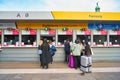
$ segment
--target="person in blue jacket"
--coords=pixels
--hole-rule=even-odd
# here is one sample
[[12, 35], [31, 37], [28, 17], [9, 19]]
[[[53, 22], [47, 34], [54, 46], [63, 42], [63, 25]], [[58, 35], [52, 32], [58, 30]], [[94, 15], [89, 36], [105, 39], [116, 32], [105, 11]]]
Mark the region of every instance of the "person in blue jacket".
[[49, 40], [50, 49], [49, 53], [50, 51], [51, 57], [51, 65], [53, 61], [53, 55], [54, 57], [56, 50], [57, 52], [56, 47], [53, 43], [52, 45], [52, 40]]

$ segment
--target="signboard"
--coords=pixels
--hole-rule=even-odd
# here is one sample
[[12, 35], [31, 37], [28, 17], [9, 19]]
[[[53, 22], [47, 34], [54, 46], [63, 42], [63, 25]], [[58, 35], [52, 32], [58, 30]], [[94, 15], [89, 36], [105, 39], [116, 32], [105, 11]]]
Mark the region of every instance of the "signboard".
[[120, 20], [120, 12], [64, 12], [66, 11], [62, 12], [58, 11], [53, 11], [52, 13], [56, 21], [57, 20]]
[[19, 35], [19, 30], [4, 30], [4, 34], [7, 35]]
[[5, 29], [9, 28], [16, 29], [16, 27], [15, 23], [0, 23], [0, 29]]
[[110, 30], [109, 34], [112, 35], [120, 35], [120, 30], [114, 31], [115, 30]]
[[72, 35], [73, 33], [73, 31], [71, 30], [64, 31], [61, 29], [58, 30], [58, 35]]
[[47, 31], [45, 30], [41, 30], [41, 35], [55, 35], [56, 34], [56, 30], [52, 29]]
[[96, 29], [96, 30], [101, 28], [102, 29], [111, 30], [120, 29], [120, 24], [97, 24], [89, 23], [88, 25], [88, 29]]
[[77, 35], [90, 35], [91, 33], [91, 31], [90, 30], [80, 31], [82, 30], [77, 30]]
[[17, 24], [18, 29], [23, 29], [27, 28], [32, 29], [46, 29], [44, 28], [57, 29], [67, 28], [74, 29], [79, 29], [83, 28], [87, 29], [88, 28], [88, 24], [86, 23], [54, 23], [56, 22], [50, 23], [36, 23], [38, 22], [34, 23], [31, 23], [27, 22], [29, 23], [19, 22]]
[[0, 20], [6, 20], [4, 19], [11, 20], [45, 20], [43, 19], [48, 20], [52, 20], [53, 18], [51, 11], [46, 11], [48, 12], [44, 11], [45, 12], [41, 11], [43, 12], [33, 11], [35, 12], [31, 11], [0, 11]]
[[36, 35], [37, 30], [32, 29], [30, 30], [22, 30], [22, 35]]
[[107, 35], [107, 31], [106, 30], [102, 30], [98, 31], [99, 30], [93, 30], [93, 34], [96, 35]]

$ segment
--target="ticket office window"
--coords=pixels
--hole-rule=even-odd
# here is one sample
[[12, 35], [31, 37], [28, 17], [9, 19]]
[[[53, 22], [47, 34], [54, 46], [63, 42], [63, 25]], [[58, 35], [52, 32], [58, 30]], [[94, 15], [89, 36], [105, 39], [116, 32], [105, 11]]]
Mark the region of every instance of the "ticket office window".
[[36, 35], [22, 35], [22, 45], [35, 45], [36, 41]]
[[107, 35], [93, 35], [93, 45], [97, 45], [100, 46], [98, 45], [106, 46], [107, 44]]
[[112, 45], [120, 45], [120, 35], [110, 35], [109, 39], [110, 37], [110, 40], [109, 44]]
[[4, 35], [4, 46], [9, 45], [17, 45], [17, 44], [19, 40], [19, 36], [17, 35]]
[[79, 39], [82, 43], [83, 44], [86, 42], [84, 41], [91, 42], [91, 36], [89, 35], [77, 35], [77, 39]]
[[58, 35], [58, 46], [63, 46], [65, 41], [68, 40], [66, 39], [72, 40], [72, 35]]

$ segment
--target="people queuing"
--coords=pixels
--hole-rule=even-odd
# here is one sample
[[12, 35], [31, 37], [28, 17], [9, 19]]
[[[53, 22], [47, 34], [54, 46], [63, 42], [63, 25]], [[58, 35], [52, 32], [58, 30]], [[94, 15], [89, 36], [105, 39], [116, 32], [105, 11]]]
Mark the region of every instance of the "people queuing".
[[[84, 56], [91, 57], [92, 53], [93, 53], [89, 44], [87, 43], [89, 42], [85, 42], [83, 46], [83, 44], [78, 38], [77, 40], [76, 38], [75, 43], [70, 44], [70, 40], [69, 42], [68, 38], [64, 44], [65, 58], [65, 62], [69, 63], [70, 60], [67, 59], [69, 59], [69, 55], [72, 55], [73, 57], [74, 68], [76, 69], [81, 67], [81, 56]], [[42, 54], [40, 54], [40, 60], [42, 68], [48, 69], [46, 68], [48, 68], [48, 64], [53, 62], [53, 57], [55, 54], [56, 50], [55, 43], [52, 42], [52, 40], [49, 40], [49, 41], [49, 45], [47, 41], [48, 41], [47, 39], [42, 40], [41, 38], [38, 48], [38, 50], [42, 50]], [[86, 73], [83, 71], [82, 71], [81, 75], [82, 73], [82, 75]]]

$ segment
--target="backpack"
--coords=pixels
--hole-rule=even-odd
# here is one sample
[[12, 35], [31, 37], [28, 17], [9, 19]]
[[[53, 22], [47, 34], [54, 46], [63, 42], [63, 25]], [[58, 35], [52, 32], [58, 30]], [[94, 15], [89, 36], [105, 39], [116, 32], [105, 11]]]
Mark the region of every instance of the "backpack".
[[50, 54], [55, 54], [56, 50], [57, 51], [55, 46], [53, 44], [50, 49]]

